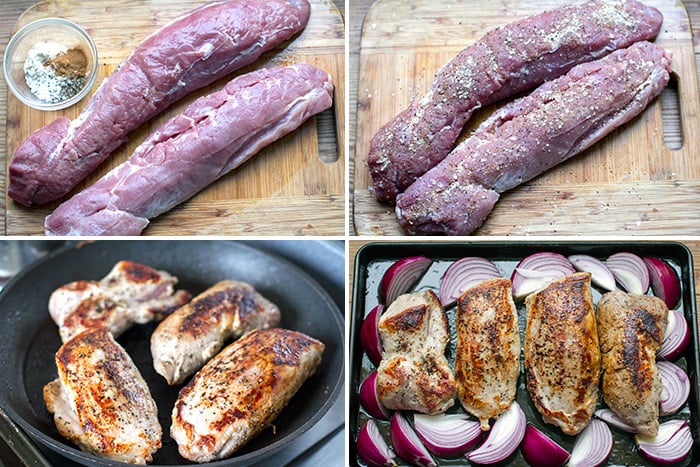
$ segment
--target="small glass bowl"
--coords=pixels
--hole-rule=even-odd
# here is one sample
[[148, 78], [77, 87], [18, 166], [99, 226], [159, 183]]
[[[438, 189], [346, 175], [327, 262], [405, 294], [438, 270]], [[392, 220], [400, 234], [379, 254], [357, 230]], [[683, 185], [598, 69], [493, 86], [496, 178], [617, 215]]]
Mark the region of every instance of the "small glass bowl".
[[[10, 40], [5, 51], [3, 66], [5, 78], [9, 88], [16, 97], [25, 104], [35, 109], [44, 110], [58, 110], [67, 108], [78, 102], [88, 94], [96, 79], [98, 62], [97, 50], [93, 40], [83, 28], [73, 22], [60, 18], [47, 18], [37, 20], [22, 27]], [[58, 102], [47, 102], [40, 99], [32, 93], [25, 81], [24, 64], [29, 51], [36, 43], [50, 41], [61, 43], [68, 48], [79, 47], [86, 53], [88, 61], [84, 86], [77, 94], [65, 100]]]

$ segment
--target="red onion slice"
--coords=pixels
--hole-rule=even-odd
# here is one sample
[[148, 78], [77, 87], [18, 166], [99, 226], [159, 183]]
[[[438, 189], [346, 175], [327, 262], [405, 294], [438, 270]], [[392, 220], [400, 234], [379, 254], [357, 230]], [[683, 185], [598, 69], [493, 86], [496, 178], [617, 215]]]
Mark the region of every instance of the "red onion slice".
[[666, 360], [674, 360], [680, 357], [685, 351], [690, 342], [690, 329], [683, 313], [679, 310], [669, 310], [667, 325], [662, 342], [661, 347], [657, 353], [657, 357]]
[[390, 433], [393, 446], [398, 456], [404, 460], [412, 464], [425, 467], [433, 467], [437, 465], [428, 451], [406, 418], [399, 412], [394, 412], [391, 419], [390, 426]]
[[681, 294], [680, 280], [674, 269], [668, 263], [662, 259], [654, 257], [644, 257], [643, 260], [646, 264], [649, 274], [652, 290], [655, 296], [661, 298], [669, 309], [673, 308], [678, 304]]
[[605, 422], [593, 418], [591, 421], [578, 436], [575, 443], [569, 460], [568, 467], [597, 467], [605, 463], [612, 453], [613, 445], [613, 437], [609, 428]]
[[552, 280], [561, 277], [574, 273], [575, 269], [566, 257], [560, 254], [552, 252], [539, 252], [530, 255], [521, 260], [516, 267], [511, 277], [512, 283], [513, 294], [516, 300], [522, 299], [529, 294], [543, 287]]
[[630, 425], [625, 422], [611, 410], [607, 408], [595, 410], [595, 416], [609, 425], [628, 433], [636, 433], [637, 429]]
[[432, 260], [424, 256], [413, 256], [401, 259], [394, 263], [389, 268], [384, 274], [380, 283], [380, 295], [385, 305], [389, 305], [400, 295], [407, 292], [420, 278], [426, 271], [432, 262]]
[[583, 254], [569, 256], [568, 259], [577, 271], [591, 272], [591, 282], [604, 290], [611, 291], [616, 289], [616, 284], [615, 277], [606, 265], [600, 260], [592, 256]]
[[464, 291], [473, 286], [486, 280], [501, 277], [501, 273], [493, 262], [487, 259], [479, 257], [466, 257], [453, 262], [447, 269], [441, 280], [439, 293], [441, 302], [444, 307], [448, 307], [455, 303]]
[[691, 451], [693, 444], [693, 438], [689, 424], [683, 420], [671, 420], [660, 425], [657, 435], [653, 437], [643, 437], [637, 434], [635, 437], [639, 450], [642, 454], [651, 460], [660, 464], [671, 464], [679, 462], [685, 458]]
[[662, 392], [659, 407], [660, 411], [660, 415], [669, 415], [675, 413], [685, 405], [690, 393], [690, 382], [688, 376], [683, 369], [673, 363], [666, 361], [658, 361], [657, 366], [662, 384]]
[[644, 294], [648, 291], [650, 281], [648, 269], [645, 262], [638, 256], [629, 252], [620, 252], [612, 255], [604, 262], [612, 273], [619, 284], [629, 293]]
[[526, 419], [525, 415], [517, 402], [513, 402], [508, 410], [501, 414], [498, 419], [494, 422], [485, 442], [475, 450], [467, 454], [466, 457], [470, 462], [481, 464], [493, 464], [501, 461], [507, 458], [517, 449], [525, 434], [526, 428]]
[[376, 385], [377, 375], [376, 369], [367, 376], [360, 386], [359, 393], [359, 400], [361, 405], [368, 414], [378, 419], [385, 420], [389, 420], [389, 411], [384, 407], [379, 398]]
[[395, 458], [395, 454], [387, 444], [381, 435], [373, 419], [369, 419], [361, 428], [358, 434], [356, 443], [357, 453], [366, 464], [370, 467], [396, 466]]
[[414, 418], [414, 428], [428, 450], [437, 456], [445, 458], [455, 458], [463, 455], [481, 439], [482, 432], [479, 421], [472, 420], [465, 414], [458, 413], [450, 414], [429, 415], [415, 413]]
[[364, 318], [360, 329], [360, 337], [361, 343], [368, 357], [376, 367], [381, 360], [382, 350], [378, 327], [379, 320], [384, 310], [384, 306], [380, 304], [374, 307]]
[[528, 464], [532, 466], [543, 467], [560, 467], [564, 465], [570, 456], [568, 452], [558, 444], [542, 432], [532, 425], [528, 424], [520, 447], [522, 455]]

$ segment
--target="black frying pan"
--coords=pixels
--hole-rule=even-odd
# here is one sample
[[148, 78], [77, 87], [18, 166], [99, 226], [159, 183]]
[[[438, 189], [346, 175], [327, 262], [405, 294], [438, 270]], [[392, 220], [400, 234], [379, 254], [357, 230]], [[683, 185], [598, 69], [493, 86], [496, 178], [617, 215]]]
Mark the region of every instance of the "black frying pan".
[[[324, 342], [326, 347], [320, 368], [302, 387], [274, 423], [274, 428], [267, 428], [228, 460], [211, 463], [206, 465], [242, 465], [261, 461], [304, 433], [320, 419], [333, 404], [342, 385], [344, 372], [344, 325], [341, 313], [325, 291], [305, 273], [289, 262], [248, 245], [229, 241], [207, 241], [127, 240], [89, 243], [59, 250], [40, 260], [9, 283], [0, 296], [0, 404], [10, 417], [40, 443], [77, 462], [87, 465], [123, 465], [81, 451], [58, 434], [51, 415], [46, 411], [42, 395], [43, 386], [56, 377], [54, 354], [61, 344], [57, 329], [47, 311], [48, 299], [52, 291], [65, 283], [80, 279], [101, 279], [120, 259], [128, 259], [170, 272], [180, 279], [178, 286], [196, 294], [224, 278], [247, 281], [282, 310], [281, 326], [303, 332]], [[177, 453], [177, 445], [169, 436], [170, 414], [180, 386], [170, 387], [152, 368], [149, 340], [155, 324], [135, 326], [117, 339], [132, 357], [147, 382], [158, 405], [160, 422], [163, 427], [163, 446], [154, 457], [154, 465], [190, 464]], [[297, 240], [299, 248], [313, 248], [313, 242]]]

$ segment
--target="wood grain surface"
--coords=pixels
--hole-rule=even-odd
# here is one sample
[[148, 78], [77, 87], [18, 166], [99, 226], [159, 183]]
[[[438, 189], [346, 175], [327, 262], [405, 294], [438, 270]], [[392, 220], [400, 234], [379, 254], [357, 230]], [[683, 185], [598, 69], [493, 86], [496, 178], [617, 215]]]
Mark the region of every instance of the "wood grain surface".
[[[301, 34], [268, 53], [251, 66], [235, 72], [234, 76], [259, 67], [303, 61], [328, 71], [336, 84], [333, 109], [311, 119], [296, 131], [267, 147], [238, 169], [219, 180], [170, 212], [156, 218], [143, 234], [150, 235], [341, 235], [345, 233], [345, 137], [345, 103], [344, 22], [338, 9], [331, 0], [311, 0], [312, 10], [310, 22]], [[95, 40], [99, 56], [98, 78], [92, 91], [131, 51], [141, 40], [167, 22], [203, 3], [199, 0], [152, 0], [148, 2], [134, 2], [127, 0], [100, 0], [87, 3], [76, 0], [48, 0], [29, 7], [16, 17], [12, 28], [13, 32], [24, 24], [41, 17], [60, 16], [81, 24]], [[7, 98], [6, 117], [6, 160], [32, 131], [50, 122], [60, 113], [75, 118], [87, 103], [87, 99], [62, 112], [42, 112], [29, 109], [10, 94]], [[197, 97], [219, 89], [231, 76], [187, 97], [130, 135], [130, 140], [112, 155], [109, 160], [74, 191], [88, 186], [114, 166], [126, 160], [142, 140], [168, 118], [181, 111]], [[5, 197], [4, 203], [5, 233], [9, 235], [43, 235], [43, 219], [52, 209], [27, 209]], [[6, 178], [2, 177], [0, 184], [5, 192]]]
[[[662, 99], [658, 99], [639, 117], [610, 135], [588, 151], [504, 195], [476, 235], [695, 235], [700, 233], [700, 216], [696, 215], [700, 194], [700, 161], [697, 157], [700, 134], [696, 50], [688, 14], [682, 3], [671, 0], [646, 0], [647, 4], [657, 6], [665, 15], [662, 31], [656, 41], [673, 52], [673, 75], [670, 105], [667, 98], [662, 112]], [[353, 232], [360, 235], [401, 235], [392, 206], [376, 202], [369, 189], [371, 182], [366, 165], [369, 141], [379, 127], [408, 105], [412, 99], [423, 95], [435, 73], [444, 63], [490, 28], [512, 19], [570, 2], [563, 0], [544, 0], [536, 2], [515, 2], [504, 0], [489, 2], [448, 0], [437, 4], [426, 1], [377, 0], [366, 12], [358, 43], [356, 16], [351, 16], [351, 45], [360, 46], [350, 56], [351, 71], [355, 60], [359, 69], [357, 89], [351, 89], [351, 103], [356, 96], [356, 114], [350, 114], [350, 124], [356, 123], [356, 133], [351, 135], [351, 149], [355, 154], [352, 183]], [[478, 111], [461, 137], [492, 111], [493, 107]], [[664, 138], [664, 123], [677, 126]]]

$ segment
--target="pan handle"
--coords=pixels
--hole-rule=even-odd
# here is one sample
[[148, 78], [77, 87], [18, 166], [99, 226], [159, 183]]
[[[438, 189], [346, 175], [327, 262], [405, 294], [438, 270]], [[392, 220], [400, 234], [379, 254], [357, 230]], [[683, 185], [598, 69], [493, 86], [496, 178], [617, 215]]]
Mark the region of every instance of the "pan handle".
[[0, 438], [9, 446], [16, 456], [24, 462], [28, 467], [52, 467], [49, 462], [29, 438], [7, 415], [0, 407]]

